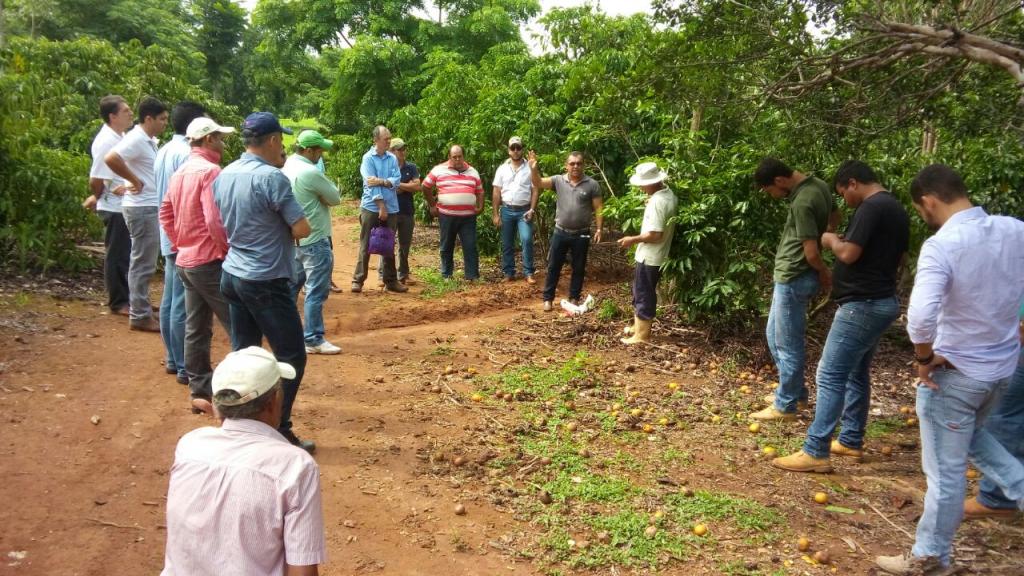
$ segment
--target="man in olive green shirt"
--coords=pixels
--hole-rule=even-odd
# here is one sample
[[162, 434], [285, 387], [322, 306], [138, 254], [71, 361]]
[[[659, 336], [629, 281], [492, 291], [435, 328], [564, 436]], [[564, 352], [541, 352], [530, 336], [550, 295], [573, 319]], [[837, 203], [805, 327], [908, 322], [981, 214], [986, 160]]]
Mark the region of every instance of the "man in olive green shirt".
[[338, 188], [320, 172], [316, 165], [325, 151], [333, 148], [333, 143], [314, 130], [305, 130], [298, 135], [296, 142], [296, 152], [288, 158], [282, 170], [290, 180], [295, 198], [303, 210], [311, 228], [310, 235], [301, 240], [296, 253], [297, 266], [302, 268], [292, 286], [296, 299], [300, 288], [305, 287], [304, 314], [304, 332], [306, 354], [338, 354], [342, 350], [324, 338], [323, 304], [330, 292], [331, 274], [333, 267], [333, 255], [330, 242], [331, 230], [330, 206], [340, 205], [340, 193]]
[[796, 171], [775, 158], [764, 158], [755, 171], [754, 179], [760, 189], [776, 199], [788, 199], [790, 204], [787, 218], [775, 257], [773, 296], [766, 329], [767, 342], [779, 373], [779, 383], [775, 393], [767, 398], [773, 404], [749, 416], [754, 420], [795, 420], [798, 409], [806, 407], [808, 394], [805, 382], [805, 338], [807, 306], [814, 294], [831, 288], [831, 272], [822, 259], [820, 241], [822, 234], [835, 226], [838, 216], [828, 185], [819, 178]]

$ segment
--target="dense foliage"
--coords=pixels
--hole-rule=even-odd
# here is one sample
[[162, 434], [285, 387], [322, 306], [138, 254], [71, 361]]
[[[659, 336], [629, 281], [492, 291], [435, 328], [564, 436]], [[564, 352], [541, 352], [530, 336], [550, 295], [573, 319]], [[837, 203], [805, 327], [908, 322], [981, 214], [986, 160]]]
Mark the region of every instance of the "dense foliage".
[[[252, 109], [269, 109], [287, 117], [315, 118], [340, 145], [328, 158], [328, 171], [352, 194], [359, 192], [358, 159], [370, 145], [370, 129], [381, 122], [410, 144], [410, 158], [425, 170], [444, 159], [448, 145], [460, 143], [487, 183], [505, 156], [504, 143], [515, 133], [538, 152], [545, 175], [560, 171], [567, 151], [586, 151], [589, 172], [606, 186], [608, 223], [629, 232], [638, 226], [643, 200], [626, 186], [628, 172], [640, 161], [654, 159], [667, 168], [679, 198], [678, 229], [665, 275], [673, 298], [688, 317], [726, 327], [742, 326], [762, 312], [769, 289], [772, 255], [784, 215], [784, 204], [772, 202], [752, 186], [751, 171], [761, 157], [772, 154], [828, 180], [841, 160], [854, 157], [870, 162], [909, 207], [908, 182], [920, 167], [939, 160], [962, 169], [977, 201], [994, 212], [1024, 214], [1020, 89], [1004, 69], [950, 56], [913, 54], [882, 66], [853, 66], [842, 80], [786, 84], [820, 61], [865, 53], [879, 41], [860, 25], [871, 17], [964, 28], [1020, 45], [1024, 38], [1024, 17], [995, 0], [984, 3], [987, 12], [971, 13], [971, 4], [903, 1], [888, 3], [783, 0], [655, 2], [654, 16], [609, 17], [592, 7], [553, 10], [539, 17], [533, 50], [520, 37], [520, 28], [540, 15], [536, 0], [453, 0], [426, 5], [417, 0], [351, 1], [333, 0], [258, 0], [247, 24], [243, 10], [228, 0], [142, 2], [122, 0], [94, 20], [73, 0], [8, 3], [0, 112], [0, 252], [24, 267], [75, 266], [73, 243], [97, 230], [77, 204], [84, 194], [88, 142], [98, 126], [94, 104], [103, 93], [120, 93], [131, 100], [148, 93], [173, 101], [186, 97], [206, 102], [219, 120], [233, 122]], [[489, 204], [480, 220], [484, 249], [497, 249]], [[916, 222], [915, 247], [927, 232]], [[552, 201], [546, 198], [544, 221], [550, 221]], [[885, 15], [866, 12], [884, 5]]]

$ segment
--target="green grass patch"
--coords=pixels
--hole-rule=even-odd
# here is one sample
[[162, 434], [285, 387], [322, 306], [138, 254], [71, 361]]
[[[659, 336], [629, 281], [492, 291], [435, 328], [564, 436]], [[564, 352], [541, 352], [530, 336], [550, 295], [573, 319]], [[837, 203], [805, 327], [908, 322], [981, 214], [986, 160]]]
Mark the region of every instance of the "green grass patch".
[[454, 354], [454, 347], [447, 345], [443, 344], [435, 347], [429, 354], [431, 356], [448, 356]]
[[752, 543], [761, 545], [777, 540], [779, 536], [774, 532], [783, 525], [784, 519], [779, 513], [755, 501], [722, 493], [715, 493], [707, 491], [698, 491], [689, 497], [678, 493], [667, 495], [667, 512], [673, 520], [684, 525], [690, 525], [700, 522], [712, 522], [728, 520], [744, 533]]
[[635, 510], [624, 510], [608, 514], [593, 516], [584, 521], [595, 532], [608, 532], [609, 539], [607, 543], [594, 542], [586, 549], [566, 560], [570, 565], [578, 567], [582, 566], [594, 568], [609, 565], [631, 566], [642, 565], [654, 567], [667, 555], [681, 560], [689, 557], [699, 540], [687, 532], [679, 530], [659, 529], [655, 535], [650, 537], [644, 534], [649, 524], [649, 514]]
[[601, 301], [598, 307], [597, 316], [600, 321], [612, 321], [622, 318], [624, 315], [622, 310], [617, 303], [617, 302], [609, 298], [606, 298]]
[[877, 439], [898, 431], [905, 427], [905, 420], [900, 418], [892, 417], [886, 417], [888, 418], [869, 419], [865, 432], [865, 437], [871, 439]]
[[342, 203], [331, 208], [331, 214], [335, 217], [358, 217], [360, 209], [359, 203], [343, 200]]
[[575, 397], [571, 384], [591, 377], [589, 365], [593, 362], [585, 351], [578, 351], [574, 357], [563, 363], [553, 366], [524, 365], [508, 369], [485, 379], [483, 383], [484, 389], [491, 393], [499, 391], [506, 392], [524, 391], [534, 402], [559, 401], [555, 411], [556, 418], [563, 418], [572, 412], [565, 407], [565, 403]]
[[543, 488], [548, 491], [555, 502], [563, 502], [569, 499], [581, 502], [623, 502], [639, 494], [639, 488], [626, 479], [587, 472], [575, 473], [568, 470], [560, 470], [554, 479], [544, 484]]
[[463, 291], [466, 287], [466, 283], [461, 276], [461, 272], [457, 272], [456, 275], [449, 279], [445, 279], [436, 268], [416, 267], [415, 277], [422, 283], [424, 287], [420, 298], [427, 299], [434, 299]]

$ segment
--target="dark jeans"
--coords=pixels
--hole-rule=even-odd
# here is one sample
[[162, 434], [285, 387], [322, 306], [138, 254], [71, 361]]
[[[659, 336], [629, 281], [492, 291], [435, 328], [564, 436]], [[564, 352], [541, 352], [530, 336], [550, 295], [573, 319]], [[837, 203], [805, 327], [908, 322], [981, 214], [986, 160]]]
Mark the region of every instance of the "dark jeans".
[[543, 295], [543, 301], [553, 301], [556, 287], [562, 268], [568, 254], [571, 253], [571, 263], [572, 273], [570, 282], [569, 295], [569, 300], [579, 300], [583, 285], [590, 240], [589, 232], [584, 234], [571, 234], [556, 228], [551, 238], [546, 280]]
[[97, 211], [98, 215], [105, 225], [105, 232], [104, 241], [106, 252], [104, 263], [104, 275], [105, 283], [108, 294], [108, 305], [111, 310], [115, 311], [129, 304], [129, 290], [127, 276], [130, 264], [131, 244], [131, 238], [122, 214], [117, 212]]
[[307, 361], [301, 321], [295, 302], [291, 297], [288, 277], [264, 281], [248, 281], [223, 271], [220, 288], [229, 305], [232, 349], [237, 350], [251, 346], [261, 346], [265, 336], [277, 360], [291, 365], [296, 371], [295, 379], [281, 379], [284, 393], [280, 430], [286, 431], [291, 429], [291, 410], [299, 388]]
[[[368, 251], [371, 230], [379, 224], [378, 212], [360, 209], [360, 249], [353, 277], [353, 283], [362, 285], [367, 278], [370, 255]], [[383, 267], [383, 278], [385, 283], [396, 281], [397, 277], [394, 254], [389, 255], [382, 255]], [[397, 214], [389, 214], [386, 224], [393, 231], [397, 230], [398, 222]]]
[[230, 334], [230, 314], [227, 302], [221, 293], [220, 288], [222, 273], [220, 259], [191, 268], [177, 268], [178, 274], [184, 287], [184, 294], [186, 317], [184, 336], [184, 364], [189, 377], [189, 386], [192, 397], [212, 398], [212, 387], [211, 343], [214, 315], [218, 319], [226, 332]]
[[[415, 215], [399, 214], [390, 216], [389, 219], [393, 217], [397, 218], [397, 240], [399, 248], [399, 254], [397, 262], [397, 277], [400, 281], [404, 281], [409, 275], [410, 270], [409, 263], [409, 257], [415, 222]], [[378, 274], [379, 278], [383, 279], [384, 262], [381, 258], [378, 268]]]
[[657, 298], [656, 288], [660, 278], [660, 266], [652, 266], [637, 262], [636, 264], [632, 294], [633, 298], [632, 302], [637, 317], [643, 320], [653, 320], [656, 314]]
[[455, 241], [457, 236], [462, 247], [464, 264], [464, 275], [466, 280], [476, 280], [479, 276], [479, 268], [478, 255], [476, 243], [477, 239], [476, 216], [452, 216], [441, 214], [439, 218], [441, 270], [442, 277], [450, 278], [454, 271], [454, 255]]

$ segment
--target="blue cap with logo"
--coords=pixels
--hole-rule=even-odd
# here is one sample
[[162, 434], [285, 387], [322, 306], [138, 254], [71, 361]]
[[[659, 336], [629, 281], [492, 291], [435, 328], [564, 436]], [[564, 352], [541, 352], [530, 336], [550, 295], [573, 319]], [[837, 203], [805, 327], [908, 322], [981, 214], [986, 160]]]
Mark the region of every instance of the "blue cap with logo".
[[291, 129], [283, 127], [276, 116], [269, 112], [255, 112], [246, 117], [242, 127], [245, 134], [252, 136], [261, 136], [278, 132], [289, 134], [293, 133]]

